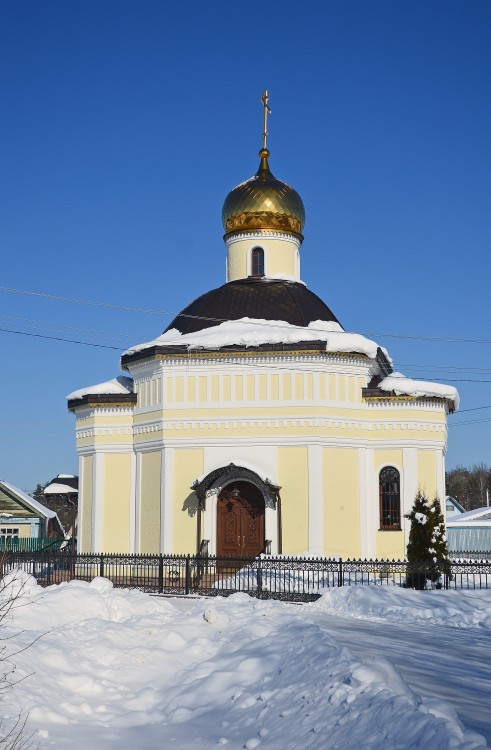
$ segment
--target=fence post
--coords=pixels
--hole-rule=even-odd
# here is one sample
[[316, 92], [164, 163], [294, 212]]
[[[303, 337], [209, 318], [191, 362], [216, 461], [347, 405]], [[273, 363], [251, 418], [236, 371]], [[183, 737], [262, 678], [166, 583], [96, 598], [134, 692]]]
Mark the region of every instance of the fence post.
[[343, 585], [343, 565], [342, 558], [339, 559], [338, 574], [338, 587], [342, 587]]
[[260, 599], [262, 598], [263, 589], [262, 584], [262, 576], [261, 559], [262, 558], [258, 557], [257, 562], [257, 598]]
[[158, 593], [161, 594], [163, 593], [163, 557], [161, 553], [159, 556], [158, 583]]
[[190, 572], [190, 556], [189, 553], [186, 557], [185, 564], [185, 593], [189, 595], [191, 587]]
[[99, 575], [100, 577], [104, 577], [104, 556], [102, 553], [100, 556], [99, 571]]

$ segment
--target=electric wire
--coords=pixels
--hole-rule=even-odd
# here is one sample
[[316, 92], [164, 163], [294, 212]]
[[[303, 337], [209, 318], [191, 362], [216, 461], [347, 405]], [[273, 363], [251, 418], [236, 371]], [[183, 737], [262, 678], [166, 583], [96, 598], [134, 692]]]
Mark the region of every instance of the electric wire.
[[[12, 293], [32, 296], [64, 302], [146, 314], [165, 316], [180, 316], [188, 318], [220, 323], [229, 321], [228, 319], [186, 314], [180, 312], [141, 308], [78, 298], [66, 297], [49, 293], [18, 289], [9, 287], [0, 287], [0, 292]], [[385, 333], [368, 333], [362, 335], [384, 338], [389, 338], [435, 342], [480, 344], [485, 345], [491, 345], [491, 339], [471, 339], [460, 337], [444, 337], [408, 335]], [[264, 325], [270, 327], [275, 327], [275, 323], [271, 321], [256, 321], [251, 321], [251, 325]], [[309, 328], [313, 331], [325, 332], [324, 329]], [[277, 323], [276, 327], [283, 327], [281, 323]]]
[[[61, 342], [98, 348], [108, 349], [120, 352], [126, 351], [121, 347], [83, 341], [65, 338], [43, 334], [24, 331], [19, 331], [0, 327], [0, 333], [6, 333], [56, 341]], [[433, 377], [434, 381], [449, 383], [467, 382], [476, 383], [491, 383], [491, 379], [463, 378], [453, 378]], [[261, 367], [261, 363], [243, 363], [257, 367]], [[291, 369], [287, 367], [283, 368], [276, 364], [275, 369]], [[305, 372], [316, 372], [319, 370], [309, 370], [304, 368]]]

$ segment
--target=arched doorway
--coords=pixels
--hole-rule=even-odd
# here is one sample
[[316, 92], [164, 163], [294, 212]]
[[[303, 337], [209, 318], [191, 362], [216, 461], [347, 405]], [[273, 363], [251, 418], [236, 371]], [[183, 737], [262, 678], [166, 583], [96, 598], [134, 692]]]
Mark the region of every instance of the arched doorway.
[[265, 539], [265, 503], [261, 491], [252, 483], [245, 481], [237, 481], [221, 490], [217, 500], [217, 556], [255, 557], [264, 551]]

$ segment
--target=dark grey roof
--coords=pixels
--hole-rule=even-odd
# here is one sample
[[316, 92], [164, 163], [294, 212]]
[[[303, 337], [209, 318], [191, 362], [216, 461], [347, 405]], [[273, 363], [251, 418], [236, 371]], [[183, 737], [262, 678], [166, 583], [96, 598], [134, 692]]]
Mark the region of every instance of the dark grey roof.
[[252, 277], [227, 283], [200, 296], [184, 309], [170, 324], [166, 330], [177, 329], [183, 334], [193, 333], [219, 324], [224, 321], [237, 320], [245, 317], [269, 320], [281, 320], [290, 324], [304, 327], [316, 320], [339, 322], [333, 313], [321, 299], [301, 283], [282, 280]]

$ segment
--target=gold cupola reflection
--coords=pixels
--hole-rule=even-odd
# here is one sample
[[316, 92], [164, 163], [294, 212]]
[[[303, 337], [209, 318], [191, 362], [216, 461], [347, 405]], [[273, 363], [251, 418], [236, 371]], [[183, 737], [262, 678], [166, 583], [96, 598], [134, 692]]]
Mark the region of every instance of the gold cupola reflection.
[[223, 224], [226, 235], [237, 232], [242, 232], [264, 230], [275, 230], [295, 234], [301, 236], [305, 221], [305, 210], [302, 200], [297, 192], [286, 183], [278, 179], [271, 173], [268, 160], [270, 155], [269, 149], [263, 147], [259, 153], [260, 163], [257, 173], [251, 178], [235, 187], [227, 196], [224, 203], [222, 213]]

